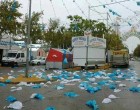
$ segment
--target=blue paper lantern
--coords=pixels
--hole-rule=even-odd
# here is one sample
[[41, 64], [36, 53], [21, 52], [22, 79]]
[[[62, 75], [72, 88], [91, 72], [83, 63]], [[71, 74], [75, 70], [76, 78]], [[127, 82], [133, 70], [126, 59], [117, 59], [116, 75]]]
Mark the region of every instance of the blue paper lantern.
[[106, 8], [105, 4], [104, 6], [103, 4], [103, 8]]
[[136, 5], [140, 6], [140, 1], [136, 3], [138, 4]]
[[109, 12], [112, 12], [111, 8], [110, 10], [109, 8]]
[[132, 26], [132, 24], [128, 22], [128, 25], [131, 26]]

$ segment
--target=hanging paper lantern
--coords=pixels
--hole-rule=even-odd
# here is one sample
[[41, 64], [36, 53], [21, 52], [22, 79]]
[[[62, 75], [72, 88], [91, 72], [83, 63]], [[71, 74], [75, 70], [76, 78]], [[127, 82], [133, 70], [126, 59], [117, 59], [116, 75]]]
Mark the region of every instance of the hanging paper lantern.
[[76, 30], [77, 32], [78, 28], [77, 24], [76, 23], [74, 26], [74, 30]]
[[132, 26], [132, 24], [128, 22], [128, 25], [131, 26]]
[[14, 0], [13, 5], [12, 3], [11, 11], [15, 11], [16, 7], [16, 1]]
[[103, 8], [106, 8], [105, 4], [104, 6], [103, 4]]
[[109, 12], [112, 12], [111, 8], [110, 10], [109, 8]]
[[136, 5], [140, 6], [140, 1], [136, 3], [138, 4]]
[[115, 15], [116, 15], [116, 12], [112, 11], [112, 14]]

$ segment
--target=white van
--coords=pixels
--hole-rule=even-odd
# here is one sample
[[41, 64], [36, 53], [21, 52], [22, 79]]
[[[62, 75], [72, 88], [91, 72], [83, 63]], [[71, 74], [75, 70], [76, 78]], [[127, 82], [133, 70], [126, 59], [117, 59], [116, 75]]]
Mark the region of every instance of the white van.
[[3, 56], [1, 65], [4, 66], [4, 65], [7, 66], [11, 66], [23, 64], [26, 64], [26, 51], [24, 50], [9, 50], [5, 56]]

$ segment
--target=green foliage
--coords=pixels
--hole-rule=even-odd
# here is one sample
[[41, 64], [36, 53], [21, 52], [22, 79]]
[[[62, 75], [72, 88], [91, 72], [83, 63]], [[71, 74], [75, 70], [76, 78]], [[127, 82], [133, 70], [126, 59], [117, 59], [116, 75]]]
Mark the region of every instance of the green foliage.
[[45, 38], [46, 42], [50, 43], [51, 45], [51, 47], [56, 48], [66, 48], [70, 46], [71, 44], [71, 37], [72, 37], [71, 33], [67, 30], [65, 26], [60, 26], [60, 22], [59, 19], [53, 19], [55, 20], [50, 19], [48, 29], [46, 33], [45, 34]]
[[124, 46], [118, 34], [117, 36], [116, 34], [113, 30], [110, 34], [105, 35], [106, 41], [107, 50], [108, 49], [114, 50], [117, 49], [118, 50], [119, 49], [123, 49], [124, 47]]
[[[35, 44], [38, 39], [43, 39], [44, 35], [43, 25], [44, 27], [44, 25], [39, 23], [39, 21], [40, 19], [43, 14], [42, 12], [33, 12], [31, 18], [31, 25], [30, 34], [30, 38], [33, 44], [34, 42]], [[24, 34], [22, 35], [27, 36], [27, 30], [28, 20], [28, 16], [26, 13], [25, 18], [21, 26], [21, 34]]]
[[70, 32], [72, 32], [74, 36], [82, 36], [84, 35], [84, 31], [89, 30], [93, 31], [92, 32], [92, 35], [98, 37], [103, 37], [103, 33], [104, 35], [107, 31], [106, 27], [104, 23], [93, 20], [84, 19], [81, 17], [77, 15], [73, 16], [68, 16], [68, 18], [70, 21], [70, 29], [69, 27]]
[[2, 36], [2, 34], [11, 34], [16, 35], [17, 33], [17, 29], [19, 29], [20, 24], [21, 23], [17, 20], [20, 19], [22, 15], [18, 10], [20, 8], [21, 4], [20, 5], [18, 1], [14, 1], [4, 0], [5, 1], [1, 1], [0, 8], [0, 36]]
[[139, 45], [135, 48], [134, 52], [134, 56], [139, 57], [140, 57], [140, 45]]

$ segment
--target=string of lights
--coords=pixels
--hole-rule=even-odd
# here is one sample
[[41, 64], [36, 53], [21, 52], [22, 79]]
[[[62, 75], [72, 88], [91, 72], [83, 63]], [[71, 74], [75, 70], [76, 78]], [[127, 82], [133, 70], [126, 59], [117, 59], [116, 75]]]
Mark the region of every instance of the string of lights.
[[86, 18], [88, 18], [84, 12], [80, 7], [78, 4], [78, 2], [77, 4], [75, 0], [73, 0], [73, 1], [81, 12]]
[[[102, 4], [102, 5], [99, 6], [104, 6], [102, 7], [107, 8], [109, 11], [110, 12], [114, 15], [117, 15], [115, 16], [119, 17], [124, 21], [122, 22], [126, 22], [129, 26], [132, 26], [132, 24], [128, 21], [124, 19], [123, 20], [121, 15], [120, 15], [116, 12], [108, 8], [105, 4], [103, 5], [102, 2], [100, 0], [96, 0], [101, 4]], [[112, 2], [116, 4], [116, 3], [120, 3], [118, 2]], [[128, 0], [123, 0], [125, 1], [121, 1], [124, 2]]]
[[[102, 13], [97, 11], [93, 6], [90, 10], [91, 10], [97, 13], [101, 18], [105, 19], [102, 15]], [[87, 1], [89, 0], [85, 0], [89, 7], [91, 4]]]
[[[115, 4], [124, 2], [131, 1], [129, 0], [122, 0], [124, 1], [119, 1], [110, 3], [104, 4], [105, 6]], [[104, 5], [98, 5], [96, 6], [92, 6], [95, 7], [99, 7]]]
[[65, 8], [68, 14], [69, 16], [70, 14], [68, 8], [66, 6], [65, 2], [62, 0], [63, 5]]

